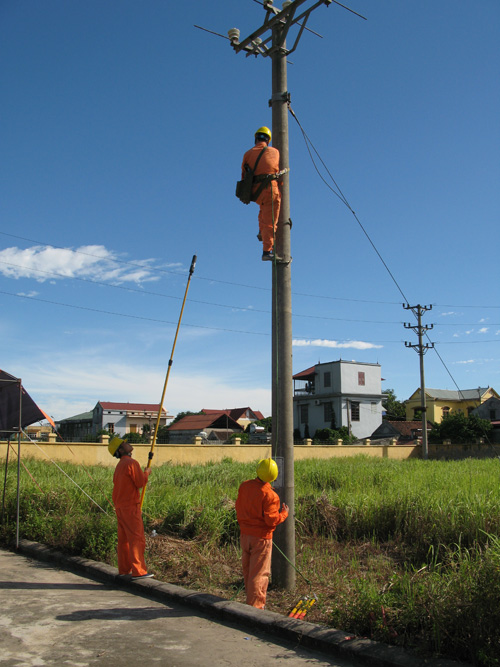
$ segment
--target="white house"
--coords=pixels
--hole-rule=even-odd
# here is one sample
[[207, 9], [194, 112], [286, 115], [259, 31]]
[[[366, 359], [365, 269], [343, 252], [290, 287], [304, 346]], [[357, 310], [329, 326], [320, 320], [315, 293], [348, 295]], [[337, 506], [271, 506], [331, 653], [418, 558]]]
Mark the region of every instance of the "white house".
[[360, 439], [369, 437], [382, 422], [382, 409], [381, 368], [379, 364], [339, 360], [334, 362], [320, 363], [293, 376], [294, 384], [294, 429], [299, 429], [301, 438], [306, 436], [306, 424], [309, 435], [313, 438], [317, 429], [348, 427], [351, 434]]
[[[97, 433], [102, 429], [121, 437], [128, 433], [142, 433], [143, 427], [147, 425], [150, 433], [154, 430], [158, 416], [159, 404], [127, 403], [109, 402], [99, 401], [93, 409], [93, 431]], [[160, 420], [160, 426], [166, 426], [167, 420], [172, 418], [162, 407], [162, 412]]]

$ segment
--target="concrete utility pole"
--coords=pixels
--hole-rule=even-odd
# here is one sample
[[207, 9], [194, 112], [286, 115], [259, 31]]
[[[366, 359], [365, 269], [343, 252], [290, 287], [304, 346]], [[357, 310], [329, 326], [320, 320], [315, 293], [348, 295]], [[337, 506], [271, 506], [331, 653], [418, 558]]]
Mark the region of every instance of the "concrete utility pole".
[[[289, 178], [285, 172], [281, 192], [281, 206], [276, 235], [275, 252], [279, 260], [273, 262], [272, 283], [273, 314], [272, 321], [272, 391], [273, 454], [281, 472], [274, 486], [282, 501], [290, 507], [290, 517], [276, 529], [274, 541], [286, 558], [277, 549], [273, 554], [272, 568], [273, 584], [290, 591], [295, 587], [295, 545], [294, 490], [293, 407], [292, 328], [290, 231], [291, 227], [290, 212]], [[247, 55], [270, 57], [272, 61], [272, 95], [271, 99], [273, 146], [280, 151], [280, 170], [289, 168], [288, 114], [289, 94], [287, 90], [287, 57], [297, 46], [311, 12], [321, 5], [329, 5], [333, 0], [317, 0], [307, 9], [297, 15], [297, 9], [309, 0], [285, 0], [281, 11], [273, 6], [273, 0], [263, 0], [262, 5], [266, 12], [263, 26], [241, 41], [239, 30], [233, 28], [227, 33], [235, 52], [245, 51]], [[291, 49], [287, 49], [286, 40], [290, 27], [299, 26], [298, 33]]]
[[423, 326], [421, 320], [423, 313], [432, 309], [432, 306], [420, 306], [422, 305], [411, 306], [402, 304], [404, 308], [413, 312], [417, 318], [418, 323], [416, 327], [408, 323], [404, 323], [405, 329], [412, 329], [418, 336], [418, 344], [412, 344], [405, 341], [405, 346], [415, 349], [418, 352], [420, 360], [420, 385], [421, 405], [422, 427], [422, 454], [424, 459], [428, 459], [427, 421], [426, 412], [425, 380], [424, 377], [424, 355], [427, 350], [434, 348], [434, 343], [427, 344], [423, 344], [422, 339], [424, 333], [432, 329], [434, 325]]

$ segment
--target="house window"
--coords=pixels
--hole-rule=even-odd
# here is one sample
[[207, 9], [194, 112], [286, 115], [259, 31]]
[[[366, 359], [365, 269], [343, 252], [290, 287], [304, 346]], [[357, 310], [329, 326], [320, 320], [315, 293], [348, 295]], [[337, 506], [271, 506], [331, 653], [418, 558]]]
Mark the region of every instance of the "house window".
[[333, 406], [331, 402], [326, 402], [328, 403], [324, 403], [324, 422], [326, 423], [330, 423], [335, 419], [334, 414]]
[[137, 433], [137, 424], [130, 424], [130, 433]]
[[416, 408], [414, 408], [414, 420], [417, 420], [422, 418], [422, 408], [420, 407]]
[[358, 386], [365, 386], [365, 372], [358, 372]]
[[331, 373], [329, 372], [325, 372], [324, 375], [324, 387], [327, 388], [331, 387]]
[[300, 423], [303, 424], [307, 424], [308, 422], [308, 410], [309, 406], [307, 405], [301, 405], [300, 408]]
[[108, 423], [106, 427], [106, 430], [110, 433], [114, 433], [114, 423]]
[[442, 416], [445, 417], [449, 416], [450, 412], [450, 407], [448, 406], [444, 406], [442, 409]]
[[492, 421], [496, 419], [496, 410], [494, 409], [490, 409], [489, 412], [490, 416], [490, 420]]
[[360, 421], [360, 403], [358, 402], [352, 401], [351, 404], [351, 420], [354, 421]]

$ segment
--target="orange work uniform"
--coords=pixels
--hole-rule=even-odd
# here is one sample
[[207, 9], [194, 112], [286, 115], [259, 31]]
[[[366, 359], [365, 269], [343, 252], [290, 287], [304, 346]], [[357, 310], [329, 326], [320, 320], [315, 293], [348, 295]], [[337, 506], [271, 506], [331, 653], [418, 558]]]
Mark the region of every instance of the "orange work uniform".
[[280, 500], [278, 495], [269, 484], [257, 478], [244, 482], [240, 485], [236, 502], [236, 511], [241, 533], [240, 540], [242, 551], [242, 562], [247, 604], [259, 608], [265, 608], [266, 597], [271, 567], [272, 539], [275, 528], [287, 518], [289, 513], [285, 510], [280, 512]]
[[139, 489], [147, 483], [147, 476], [142, 470], [139, 463], [129, 456], [122, 456], [115, 469], [113, 480], [114, 485], [112, 497], [118, 522], [118, 542], [117, 549], [119, 574], [123, 575], [142, 576], [147, 573], [144, 557], [145, 543], [144, 528], [141, 514]]
[[[267, 252], [272, 250], [274, 246], [274, 240], [279, 216], [281, 201], [281, 195], [277, 180], [272, 180], [261, 192], [256, 201], [260, 208], [258, 217], [260, 233], [262, 237], [263, 246], [263, 250]], [[280, 170], [279, 166], [280, 156], [279, 152], [276, 148], [268, 146], [259, 160], [255, 174], [257, 176], [278, 173]], [[244, 154], [242, 165], [242, 178], [244, 178], [245, 170], [243, 165], [248, 164], [251, 169], [253, 169], [258, 157], [262, 150], [267, 144], [263, 141], [258, 143]], [[259, 187], [258, 183], [253, 189], [254, 193]]]

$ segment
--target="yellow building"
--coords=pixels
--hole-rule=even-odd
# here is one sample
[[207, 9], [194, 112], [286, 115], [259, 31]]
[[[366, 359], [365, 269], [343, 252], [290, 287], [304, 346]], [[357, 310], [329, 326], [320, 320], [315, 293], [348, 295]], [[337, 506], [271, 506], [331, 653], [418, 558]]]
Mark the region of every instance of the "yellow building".
[[[470, 412], [492, 397], [496, 398], [500, 398], [496, 391], [492, 387], [484, 388], [479, 387], [475, 389], [461, 390], [451, 390], [425, 389], [427, 416], [427, 420], [433, 423], [440, 423], [445, 416], [452, 413], [462, 413], [469, 417]], [[419, 387], [405, 403], [406, 409], [406, 419], [409, 421], [420, 418], [421, 414], [421, 396]]]

